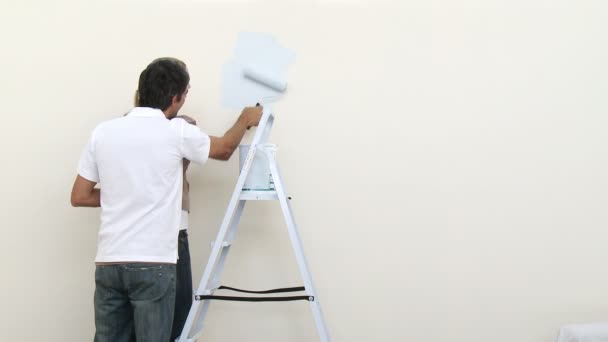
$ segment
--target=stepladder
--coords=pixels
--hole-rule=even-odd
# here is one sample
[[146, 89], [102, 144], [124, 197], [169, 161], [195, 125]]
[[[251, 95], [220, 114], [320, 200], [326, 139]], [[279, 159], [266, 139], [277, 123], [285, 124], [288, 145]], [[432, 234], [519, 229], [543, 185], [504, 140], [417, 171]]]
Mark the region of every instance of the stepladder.
[[[311, 309], [319, 341], [324, 342], [331, 341], [321, 308], [319, 298], [315, 289], [295, 220], [292, 207], [276, 159], [276, 146], [267, 142], [275, 117], [270, 107], [264, 107], [263, 114], [252, 141], [241, 164], [241, 170], [217, 235], [212, 245], [210, 255], [198, 286], [195, 291], [194, 299], [178, 342], [195, 342], [202, 336], [205, 328], [204, 323], [212, 301], [220, 300], [251, 302], [307, 301]], [[261, 200], [269, 200], [278, 201], [280, 206], [301, 278], [304, 286], [280, 288], [268, 290], [246, 290], [220, 285], [221, 274], [227, 257], [237, 232], [237, 228], [246, 203]], [[259, 168], [260, 162], [266, 165], [264, 169], [269, 183], [261, 189], [251, 184], [252, 172], [259, 176]], [[247, 294], [243, 296], [228, 296], [215, 294], [217, 290], [232, 291]], [[276, 295], [286, 293], [290, 295]]]

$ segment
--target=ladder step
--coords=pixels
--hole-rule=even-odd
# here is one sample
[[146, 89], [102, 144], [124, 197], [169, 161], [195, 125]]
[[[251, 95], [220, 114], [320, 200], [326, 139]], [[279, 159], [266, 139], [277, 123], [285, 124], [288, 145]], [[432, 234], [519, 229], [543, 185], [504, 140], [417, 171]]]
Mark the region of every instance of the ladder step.
[[[231, 246], [232, 242], [230, 241], [225, 241], [222, 243], [222, 247], [227, 247]], [[213, 248], [215, 244], [215, 241], [214, 241], [210, 242], [211, 249], [212, 248]]]
[[278, 200], [278, 196], [275, 190], [243, 190], [240, 195], [239, 199], [242, 200]]

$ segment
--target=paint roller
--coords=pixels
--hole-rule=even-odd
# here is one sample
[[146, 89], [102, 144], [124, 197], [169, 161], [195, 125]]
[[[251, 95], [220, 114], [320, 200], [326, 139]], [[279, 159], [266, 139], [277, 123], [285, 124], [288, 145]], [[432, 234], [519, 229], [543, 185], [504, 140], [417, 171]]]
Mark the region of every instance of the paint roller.
[[286, 91], [287, 85], [286, 81], [282, 79], [275, 74], [271, 73], [266, 70], [249, 66], [243, 69], [243, 76], [248, 79], [264, 86], [273, 90], [283, 93]]

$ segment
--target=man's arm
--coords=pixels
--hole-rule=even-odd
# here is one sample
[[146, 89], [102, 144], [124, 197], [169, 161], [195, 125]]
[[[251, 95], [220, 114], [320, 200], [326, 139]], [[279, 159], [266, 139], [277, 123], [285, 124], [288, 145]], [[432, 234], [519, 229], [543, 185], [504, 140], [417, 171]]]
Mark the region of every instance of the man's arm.
[[229, 160], [232, 155], [239, 145], [247, 129], [258, 125], [262, 116], [263, 106], [257, 106], [255, 107], [246, 107], [242, 112], [235, 124], [221, 137], [210, 136], [210, 146], [209, 157], [213, 159], [225, 161]]
[[77, 207], [100, 207], [100, 190], [94, 188], [96, 183], [88, 180], [78, 175], [74, 183], [71, 194], [71, 202], [72, 206]]

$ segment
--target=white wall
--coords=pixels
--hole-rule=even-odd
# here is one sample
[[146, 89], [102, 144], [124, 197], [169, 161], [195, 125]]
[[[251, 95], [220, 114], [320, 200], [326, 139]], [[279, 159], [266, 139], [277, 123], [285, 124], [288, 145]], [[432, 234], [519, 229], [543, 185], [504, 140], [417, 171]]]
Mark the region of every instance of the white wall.
[[[608, 192], [607, 115], [608, 2], [603, 1], [527, 0], [341, 1], [57, 1], [3, 1], [0, 7], [2, 125], [0, 129], [2, 156], [1, 198], [2, 230], [1, 341], [91, 341], [94, 330], [92, 301], [95, 245], [99, 210], [71, 209], [68, 199], [79, 154], [93, 126], [128, 111], [139, 73], [155, 57], [171, 55], [188, 62], [193, 85], [183, 113], [194, 115], [207, 132], [221, 135], [237, 114], [220, 108], [220, 72], [223, 63], [232, 53], [238, 31], [270, 32], [299, 54], [289, 74], [290, 94], [276, 109], [278, 116], [272, 140], [280, 146], [279, 158], [291, 194], [306, 251], [334, 341], [375, 341], [550, 342], [561, 324], [606, 320]], [[248, 207], [224, 276], [225, 283], [246, 288], [267, 288], [300, 284], [276, 203], [256, 203]], [[275, 304], [217, 303], [213, 305], [205, 341], [315, 341], [311, 314], [305, 303]], [[190, 171], [193, 193], [191, 241], [195, 282], [199, 279], [237, 175], [237, 159], [227, 163], [213, 162]]]

